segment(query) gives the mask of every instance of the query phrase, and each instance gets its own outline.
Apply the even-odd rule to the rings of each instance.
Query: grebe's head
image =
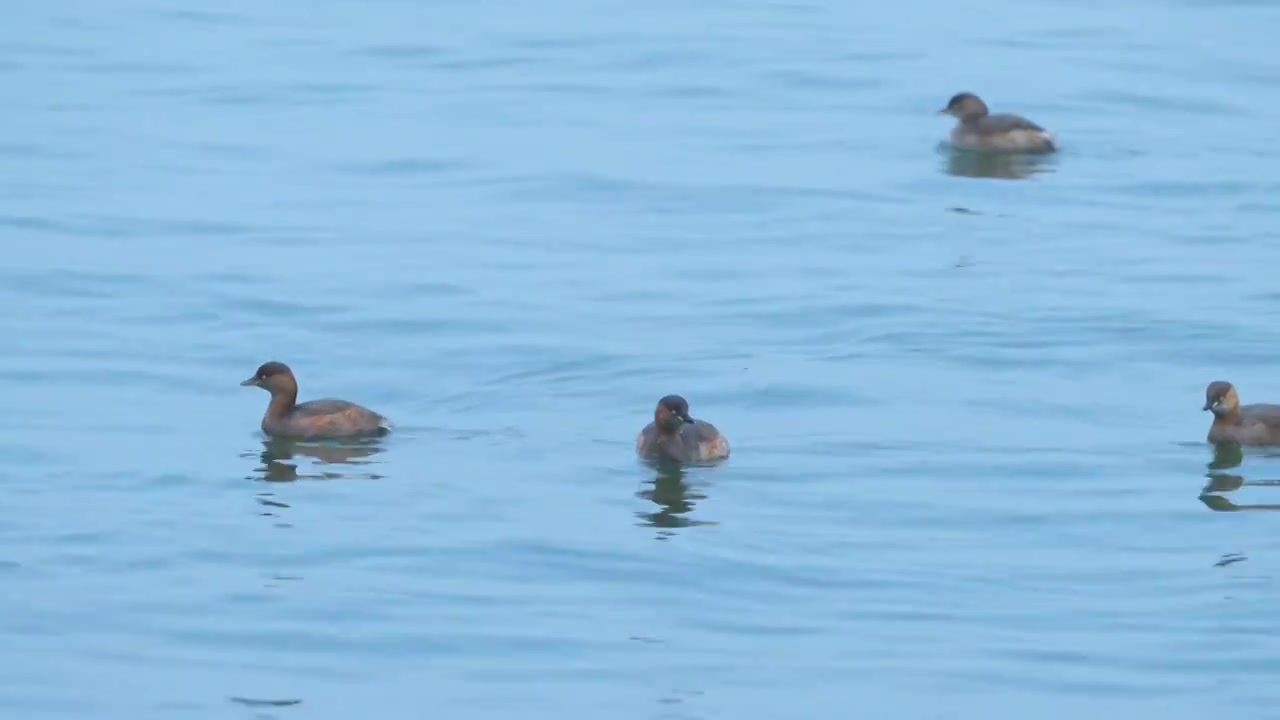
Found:
[[[690,416],[688,403],[684,398],[678,395],[667,395],[659,400],[654,413],[654,421],[659,430],[666,432],[677,432],[683,424],[695,422]]]
[[[1216,415],[1225,415],[1237,409],[1239,405],[1237,392],[1231,383],[1224,381],[1213,381],[1207,387],[1205,393],[1205,403],[1203,407],[1203,411],[1211,411]]]
[[[241,386],[259,386],[274,395],[283,392],[297,392],[297,385],[295,377],[289,367],[283,363],[271,361],[261,365],[253,376],[241,382]]]
[[[940,114],[948,114],[962,120],[984,117],[990,113],[986,105],[977,95],[967,92],[961,92],[951,97],[946,107],[939,111]]]

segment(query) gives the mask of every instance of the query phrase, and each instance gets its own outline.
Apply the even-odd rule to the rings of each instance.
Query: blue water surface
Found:
[[[1280,454],[1215,452],[1205,445],[1204,385],[1231,379],[1246,402],[1280,399],[1278,98],[1280,5],[1238,1],[892,3],[556,0],[544,4],[351,0],[202,3],[14,0],[0,22],[0,339],[0,483],[0,708],[12,718],[982,718],[1280,718],[1280,584]],[[267,396],[236,384],[269,358],[290,363],[306,397],[343,396],[390,415],[398,430],[379,443],[346,447],[268,442],[257,429]],[[961,89],[1050,127],[1064,150],[1043,160],[971,157],[939,147],[949,123],[935,111]],[[734,456],[721,466],[676,470],[637,463],[632,442],[660,396],[674,391],[730,437]]]

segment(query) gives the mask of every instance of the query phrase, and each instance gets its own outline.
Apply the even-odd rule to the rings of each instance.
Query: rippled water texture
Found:
[[[0,55],[6,107],[0,118],[0,392],[9,411],[0,416],[0,706],[10,718],[1011,718],[1276,718],[1280,664],[1280,452],[1214,453],[1205,443],[1204,385],[1231,379],[1246,402],[1279,401],[1277,235],[1280,5],[1255,2],[726,3],[414,3],[394,0],[204,4],[14,1],[5,6]],[[306,398],[341,396],[390,415],[398,431],[379,442],[344,446],[267,442],[257,430],[267,395],[236,384],[269,358],[292,364]],[[1041,160],[965,156],[940,147],[950,123],[935,111],[960,89],[1051,128],[1064,150]],[[634,460],[633,440],[660,396],[675,391],[732,440],[733,458],[713,468],[654,468]]]

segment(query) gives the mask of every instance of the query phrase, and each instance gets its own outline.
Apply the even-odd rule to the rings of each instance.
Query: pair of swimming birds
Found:
[[[304,440],[351,439],[380,436],[390,431],[391,425],[385,416],[352,402],[329,398],[297,403],[298,383],[291,369],[283,363],[273,361],[262,364],[252,376],[240,383],[244,386],[256,386],[270,392],[271,398],[261,423],[261,430],[269,436]],[[688,402],[680,395],[669,395],[660,399],[655,409],[653,420],[641,430],[636,440],[636,451],[641,457],[686,462],[705,462],[723,459],[729,455],[730,449],[727,439],[710,423],[690,417]]]

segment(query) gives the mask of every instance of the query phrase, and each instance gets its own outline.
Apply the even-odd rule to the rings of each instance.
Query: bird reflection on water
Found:
[[[1241,474],[1223,472],[1243,465],[1244,455],[1242,449],[1235,445],[1226,444],[1215,446],[1212,460],[1208,463],[1206,477],[1208,481],[1202,490],[1199,499],[1209,509],[1219,512],[1236,512],[1250,510],[1264,510],[1275,511],[1280,510],[1280,503],[1236,503],[1227,496],[1246,487],[1280,487],[1280,480],[1268,479],[1249,480]],[[1268,453],[1262,457],[1278,457],[1273,453]]]
[[[353,472],[358,468],[372,464],[374,456],[384,451],[379,439],[360,441],[335,442],[301,441],[282,439],[270,439],[262,442],[263,448],[257,455],[261,463],[247,479],[258,481],[286,483],[301,480],[378,479],[383,476],[372,472]],[[261,507],[260,515],[274,519],[277,527],[288,528],[293,526],[283,519],[282,511],[290,508],[289,504],[276,498],[276,493],[266,491],[257,493],[257,501]],[[299,471],[299,458],[310,458],[317,469]]]
[[[1035,175],[1053,171],[1056,158],[1051,155],[1033,155],[1006,153],[985,153],[953,148],[945,146],[940,149],[944,156],[944,170],[947,174],[958,177],[1014,180],[1027,179]]]
[[[686,471],[679,463],[668,461],[645,463],[655,470],[655,477],[636,493],[636,497],[649,501],[659,507],[653,512],[636,512],[641,524],[658,528],[657,539],[668,539],[676,534],[673,530],[697,526],[718,524],[713,521],[698,520],[688,516],[695,508],[696,501],[706,500],[707,496],[700,489],[688,483]]]
[[[371,458],[385,450],[380,440],[338,443],[330,442],[306,442],[283,439],[263,440],[264,449],[258,454],[262,464],[255,469],[256,479],[272,482],[289,482],[306,479],[331,480],[356,478],[378,479],[383,476],[373,472],[355,472],[360,468],[371,464]],[[311,458],[317,467],[315,471],[299,470],[298,457]]]

